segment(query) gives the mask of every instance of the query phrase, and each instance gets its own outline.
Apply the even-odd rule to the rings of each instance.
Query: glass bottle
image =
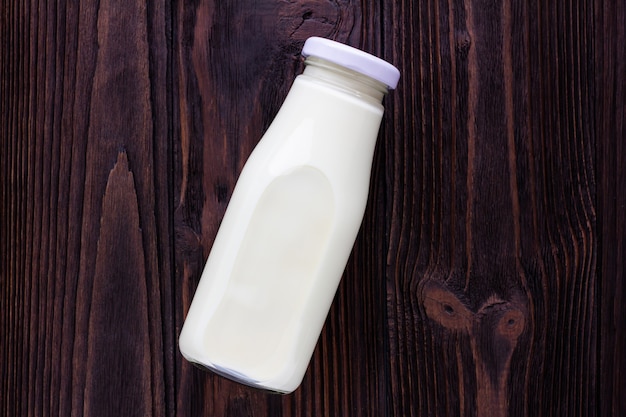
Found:
[[[301,383],[344,270],[361,224],[367,200],[373,154],[383,113],[382,99],[388,90],[396,87],[400,72],[389,63],[357,49],[330,40],[314,37],[305,42],[302,53],[306,57],[304,71],[295,80],[279,112],[245,164],[232,195],[183,326],[179,340],[180,351],[187,360],[233,380],[252,386],[276,392],[287,393],[294,391]]]

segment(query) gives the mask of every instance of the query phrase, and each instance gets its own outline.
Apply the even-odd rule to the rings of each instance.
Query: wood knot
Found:
[[[229,192],[228,187],[225,183],[221,182],[214,184],[214,193],[219,204],[220,203],[228,203],[229,199]]]
[[[463,300],[463,296],[446,287],[444,283],[429,278],[421,282],[418,292],[418,298],[428,317],[446,329],[457,331],[465,331],[471,334],[481,331],[479,329],[486,326],[493,330],[489,333],[497,335],[515,343],[524,330],[526,319],[523,307],[517,299],[510,301],[505,301],[494,295],[488,298],[482,305],[477,312],[472,311]]]
[[[497,323],[497,333],[502,336],[512,341],[516,341],[523,331],[525,327],[525,316],[522,311],[515,308],[505,311]]]
[[[467,331],[472,325],[474,315],[456,295],[451,291],[438,282],[433,280],[426,280],[421,286],[419,293],[419,298],[429,318],[448,329],[458,331],[462,330]]]
[[[514,343],[524,330],[526,319],[525,309],[520,294],[514,294],[511,300],[505,301],[494,295],[488,298],[483,304],[478,312],[479,320],[491,325],[495,335],[503,337]]]
[[[471,45],[471,37],[468,31],[464,30],[460,31],[456,31],[455,36],[455,48],[457,53],[459,54],[460,58],[466,58],[469,52]]]
[[[342,15],[344,17],[343,7],[333,2],[305,1],[298,2],[285,2],[278,12],[278,24],[279,30],[287,35],[285,38],[298,41],[303,41],[312,36],[332,37],[338,30],[343,23]]]
[[[191,267],[196,272],[200,270],[203,266],[204,261],[203,254],[203,246],[199,235],[190,227],[181,223],[175,224],[175,239],[177,251],[177,260]]]

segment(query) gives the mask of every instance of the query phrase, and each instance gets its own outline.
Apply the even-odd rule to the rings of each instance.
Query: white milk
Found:
[[[400,74],[389,64],[355,49],[321,38],[310,38],[304,46],[303,55],[308,56],[304,73],[297,77],[280,111],[246,163],[234,190],[185,321],[179,340],[180,350],[186,359],[227,377],[248,385],[284,393],[294,391],[302,380],[345,267],[361,223],[367,199],[373,152],[383,112],[381,101],[388,88],[394,88]]]

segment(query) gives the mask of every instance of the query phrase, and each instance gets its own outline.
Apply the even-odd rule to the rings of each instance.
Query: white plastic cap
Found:
[[[385,61],[361,50],[349,46],[338,42],[318,37],[312,37],[307,39],[302,50],[303,57],[313,56],[321,58],[360,73],[370,77],[388,86],[389,89],[395,89],[399,81],[400,73],[396,67]]]

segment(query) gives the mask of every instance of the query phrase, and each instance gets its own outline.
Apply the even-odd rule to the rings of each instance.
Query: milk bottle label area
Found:
[[[184,357],[192,363],[244,384],[279,393],[293,392],[302,381],[361,224],[367,198],[373,153],[383,112],[382,97],[397,85],[400,73],[391,64],[357,49],[323,38],[310,38],[304,44],[305,70],[296,79],[278,114],[248,160],[237,182],[180,334],[179,347]]]

